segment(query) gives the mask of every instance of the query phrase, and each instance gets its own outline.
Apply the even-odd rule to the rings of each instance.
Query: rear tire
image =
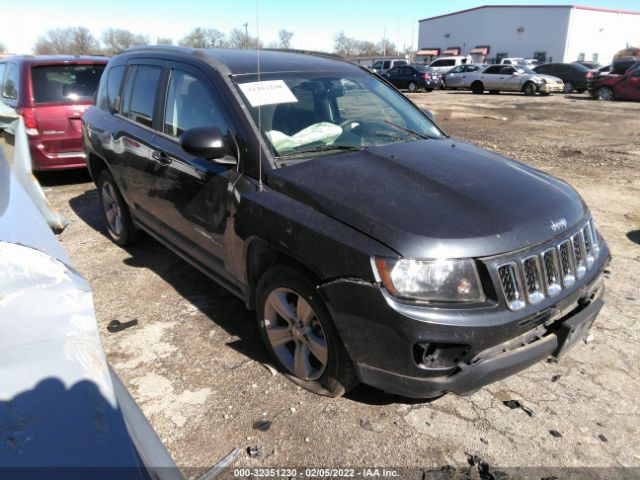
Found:
[[[564,82],[563,93],[568,94],[573,92],[574,90],[574,85],[570,82],[566,82],[565,84]]]
[[[475,94],[483,94],[485,89],[483,83],[479,81],[475,81],[471,86],[471,91]]]
[[[353,364],[338,334],[328,309],[316,291],[315,284],[303,270],[289,265],[276,265],[267,271],[258,282],[256,297],[258,327],[266,346],[279,368],[295,383],[314,393],[332,397],[342,396],[358,384]]]
[[[418,87],[416,83],[412,81],[408,83],[408,89],[410,93],[414,93],[418,91]]]
[[[137,239],[139,232],[133,223],[129,210],[109,170],[105,168],[99,175],[97,185],[100,205],[103,219],[107,227],[107,231],[110,238],[117,244],[123,246],[132,244]]]

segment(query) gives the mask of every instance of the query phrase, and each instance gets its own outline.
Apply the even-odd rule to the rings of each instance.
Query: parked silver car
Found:
[[[492,93],[497,93],[504,91],[522,92],[526,95],[533,95],[537,93],[545,95],[556,92],[562,92],[564,85],[562,79],[548,75],[542,75],[535,72],[528,67],[519,65],[491,65],[484,69],[466,74],[463,83],[463,87],[471,89],[473,93],[480,94],[487,90]]]
[[[454,68],[445,74],[442,79],[444,89],[469,88],[469,84],[465,82],[468,74],[478,73],[490,65],[484,64],[463,64],[465,65],[460,65]]]

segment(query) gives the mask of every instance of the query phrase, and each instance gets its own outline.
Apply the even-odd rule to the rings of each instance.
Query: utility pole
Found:
[[[245,35],[244,44],[244,48],[249,48],[248,28],[248,24],[246,21],[243,25],[245,28]]]
[[[383,31],[383,56],[386,56],[386,26]]]

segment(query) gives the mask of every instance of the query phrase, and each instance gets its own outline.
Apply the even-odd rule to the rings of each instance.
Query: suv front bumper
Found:
[[[551,356],[558,357],[585,336],[603,306],[603,270],[609,254],[604,244],[597,266],[590,271],[579,287],[553,304],[523,318],[521,314],[496,308],[458,309],[407,307],[392,300],[379,286],[350,280],[336,281],[320,286],[319,290],[327,302],[342,340],[354,363],[359,379],[364,383],[391,393],[416,398],[436,397],[446,393],[467,394],[483,386],[509,376]],[[416,359],[415,347],[422,345],[463,345],[467,348],[463,359],[453,359],[451,365],[431,369]],[[422,311],[418,318],[417,309]]]

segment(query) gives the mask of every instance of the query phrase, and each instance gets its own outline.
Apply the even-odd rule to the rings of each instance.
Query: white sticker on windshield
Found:
[[[285,103],[294,103],[298,101],[294,95],[282,79],[270,81],[252,82],[240,84],[238,85],[253,107]]]

